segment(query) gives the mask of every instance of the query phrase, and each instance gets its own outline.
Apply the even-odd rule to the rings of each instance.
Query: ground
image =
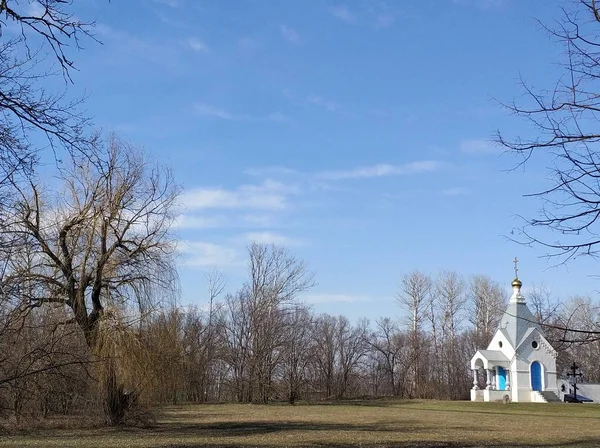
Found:
[[[532,447],[600,447],[600,406],[592,404],[511,404],[431,401],[379,401],[354,401],[342,403],[286,405],[282,404],[260,405],[227,404],[168,407],[150,428],[102,428],[82,430],[39,430],[17,435],[0,435],[0,447],[168,447],[172,448],[261,446],[266,447],[288,446],[293,447],[427,447],[525,446]]]

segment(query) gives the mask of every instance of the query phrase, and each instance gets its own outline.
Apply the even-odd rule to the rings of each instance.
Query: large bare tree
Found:
[[[19,194],[13,203],[1,210],[5,226],[4,233],[10,235],[11,244],[1,248],[0,258],[6,262],[5,274],[1,283],[2,290],[22,312],[44,306],[64,307],[70,315],[63,325],[78,325],[92,353],[120,345],[107,343],[119,339],[111,337],[131,317],[137,318],[150,311],[160,301],[174,297],[178,284],[174,263],[175,242],[170,232],[175,211],[174,206],[179,190],[167,168],[147,162],[141,151],[112,136],[106,142],[96,138],[85,154],[73,153],[69,161],[57,173],[55,185],[43,184],[40,179],[29,177],[26,181],[14,180],[13,186]]]
[[[47,304],[60,304],[71,309],[74,322],[80,326],[90,347],[94,347],[100,322],[108,311],[130,311],[132,305],[141,313],[147,312],[156,300],[163,299],[176,288],[177,278],[173,262],[175,243],[170,231],[178,189],[168,169],[148,162],[139,150],[112,136],[106,141],[96,140],[86,156],[74,155],[69,166],[59,171],[60,190],[50,193],[50,186],[44,186],[36,180],[14,185],[20,193],[10,212],[5,210],[5,218],[10,232],[17,236],[8,261],[9,271],[3,282],[12,288],[17,287],[24,306],[37,307]]]

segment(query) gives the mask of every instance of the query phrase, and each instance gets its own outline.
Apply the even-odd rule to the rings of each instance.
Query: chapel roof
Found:
[[[534,316],[527,306],[525,298],[521,293],[522,282],[516,277],[511,284],[513,288],[513,293],[510,299],[509,304],[502,317],[500,323],[499,328],[505,331],[503,332],[512,346],[516,348],[525,336],[529,329],[534,328],[542,333],[541,329]]]

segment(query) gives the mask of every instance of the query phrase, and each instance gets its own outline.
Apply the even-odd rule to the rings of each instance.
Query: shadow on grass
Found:
[[[505,415],[518,417],[522,415],[531,416],[536,416],[548,418],[549,417],[555,417],[561,419],[573,419],[577,420],[586,419],[591,419],[598,420],[598,415],[593,414],[587,415],[567,415],[563,413],[557,414],[538,412],[534,412],[527,410],[523,410],[519,413],[515,412],[515,409],[508,405],[505,410],[482,410],[481,408],[467,409],[449,409],[425,407],[411,406],[411,409],[422,411],[458,413],[463,414],[468,413],[466,414]],[[569,405],[555,404],[548,405],[554,407],[559,406],[567,406]],[[538,408],[541,404],[537,404]]]
[[[356,448],[360,446],[362,448],[481,448],[485,447],[494,448],[594,448],[600,446],[600,438],[589,438],[566,443],[530,444],[472,444],[461,442],[430,442],[426,441],[420,442],[393,443],[353,444],[331,442],[329,443],[323,443],[315,442],[308,445],[294,445],[294,448]],[[168,444],[163,448],[243,448],[247,445],[229,444]],[[272,446],[267,441],[265,446]]]
[[[415,402],[407,399],[405,400],[385,398],[379,399],[356,399],[352,400],[346,399],[334,400],[315,402],[303,402],[296,404],[300,406],[353,406],[376,407],[396,407],[409,404]]]
[[[207,437],[239,437],[274,434],[279,432],[300,431],[364,431],[376,433],[406,431],[417,432],[418,421],[403,421],[400,427],[396,421],[393,427],[386,427],[379,424],[362,425],[315,422],[294,422],[247,421],[243,422],[223,422],[186,424],[172,423],[161,424],[152,428],[150,431],[155,434],[197,434]]]

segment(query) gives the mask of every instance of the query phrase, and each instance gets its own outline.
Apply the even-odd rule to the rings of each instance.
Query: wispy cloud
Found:
[[[446,196],[458,196],[467,195],[469,192],[469,190],[463,187],[453,187],[442,190],[442,194]]]
[[[27,10],[27,14],[31,16],[39,17],[43,16],[46,10],[46,9],[42,4],[37,1],[33,1],[28,4]]]
[[[292,28],[285,25],[281,25],[280,27],[281,33],[284,39],[291,43],[295,44],[299,44],[301,43],[301,39],[297,31]]]
[[[384,164],[379,164],[371,166],[360,167],[350,170],[325,171],[319,174],[318,177],[328,180],[362,179],[389,176],[393,176],[414,174],[432,172],[436,171],[442,168],[444,164],[442,162],[429,160],[430,161],[418,161],[400,165]]]
[[[268,115],[267,118],[270,121],[289,124],[292,125],[297,125],[297,122],[291,117],[286,115],[279,111],[277,111]]]
[[[272,112],[265,116],[255,116],[247,114],[234,114],[222,108],[203,103],[196,103],[193,108],[202,115],[219,119],[233,121],[246,121],[283,123],[293,125],[297,125],[297,122],[291,117],[286,115],[279,111]]]
[[[379,28],[386,28],[392,26],[396,19],[395,18],[392,14],[386,13],[385,14],[381,14],[377,16],[376,23],[376,27]]]
[[[257,51],[260,47],[260,42],[256,39],[246,36],[242,36],[237,41],[237,47],[245,54],[249,55]]]
[[[315,294],[308,294],[301,296],[301,300],[307,303],[313,304],[336,303],[345,303],[368,302],[374,300],[369,296],[346,294],[322,293],[317,293]]]
[[[470,140],[464,140],[460,142],[460,151],[465,154],[474,155],[479,155],[498,154],[501,152],[501,148],[496,144],[487,140],[483,139],[472,139]]]
[[[276,233],[269,231],[262,232],[251,232],[244,235],[245,240],[262,244],[270,244],[291,246],[295,246],[302,245],[302,242],[296,239],[292,238]]]
[[[453,3],[462,6],[469,6],[478,8],[484,10],[488,10],[497,8],[503,6],[506,2],[506,0],[453,0]]]
[[[208,53],[210,52],[209,48],[205,43],[200,40],[196,38],[189,38],[186,43],[193,50],[197,52]]]
[[[299,192],[297,188],[292,186],[287,186],[281,183],[270,180],[267,180],[259,185],[243,185],[234,190],[228,190],[220,188],[203,188],[195,189],[182,193],[181,200],[186,210],[211,209],[248,209],[271,210],[280,210],[285,208],[289,205],[288,200],[289,196]]]
[[[306,99],[307,102],[324,108],[331,112],[339,111],[340,107],[337,103],[333,101],[314,94],[310,94]]]
[[[297,170],[286,167],[280,166],[266,166],[262,167],[252,167],[244,170],[244,174],[251,176],[265,177],[272,176],[290,176],[300,174]]]
[[[346,6],[337,6],[330,9],[330,13],[335,17],[347,23],[355,23],[357,19],[355,15],[348,10]]]
[[[236,249],[212,243],[197,241],[188,241],[184,240],[179,242],[178,246],[178,250],[182,257],[182,265],[189,267],[196,267],[203,268],[211,266],[222,267],[240,266],[243,262],[240,255]]]
[[[222,224],[222,219],[217,217],[191,216],[183,214],[178,216],[172,226],[177,229],[203,229],[220,227]]]
[[[159,4],[167,6],[172,8],[176,8],[182,5],[183,4],[183,0],[153,0],[153,2]]]
[[[199,113],[203,115],[210,116],[226,120],[231,120],[242,119],[241,116],[235,116],[223,109],[202,103],[196,103],[194,106]]]

